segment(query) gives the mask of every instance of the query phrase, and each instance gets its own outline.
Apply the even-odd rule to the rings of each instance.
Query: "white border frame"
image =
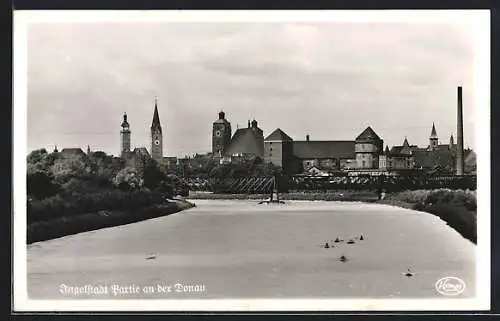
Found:
[[[161,311],[397,311],[490,310],[490,212],[490,10],[418,10],[342,11],[338,10],[304,11],[185,11],[179,10],[159,11],[48,11],[14,11],[13,24],[13,77],[14,91],[13,98],[14,140],[13,166],[14,170],[13,261],[13,308],[16,312],[31,311],[140,311],[146,312]],[[477,263],[476,271],[477,281],[476,297],[472,299],[348,299],[344,299],[212,300],[30,300],[27,295],[26,214],[27,99],[27,28],[29,24],[48,22],[80,23],[105,22],[322,22],[401,22],[438,23],[459,22],[469,24],[475,32],[474,87],[477,125],[476,129],[478,178],[478,220]]]

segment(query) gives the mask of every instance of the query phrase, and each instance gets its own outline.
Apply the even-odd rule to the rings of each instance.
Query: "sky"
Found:
[[[212,124],[222,109],[233,128],[246,127],[248,119],[256,119],[266,138],[274,129],[280,128],[295,140],[304,140],[307,133],[311,140],[352,140],[370,125],[388,146],[401,145],[406,136],[411,145],[427,146],[433,121],[441,143],[448,144],[451,133],[456,138],[457,85],[463,86],[464,126],[464,147],[475,148],[475,110],[473,92],[473,32],[465,25],[456,24],[309,22],[244,22],[240,23],[190,22],[108,23],[39,23],[30,25],[28,31],[28,137],[28,150],[78,147],[104,151],[118,156],[120,149],[120,129],[123,113],[127,113],[132,132],[131,147],[150,147],[150,129],[156,95],[163,132],[164,156],[181,156],[211,152]]]

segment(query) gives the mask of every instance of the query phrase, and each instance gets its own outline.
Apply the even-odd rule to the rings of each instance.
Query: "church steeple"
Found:
[[[430,137],[429,138],[429,150],[433,151],[438,149],[438,136],[436,131],[434,121],[433,124]]]
[[[403,147],[409,147],[410,146],[408,142],[408,141],[406,136],[403,143]]]
[[[159,164],[163,164],[163,145],[162,143],[163,139],[162,134],[162,130],[160,122],[158,110],[157,98],[155,95],[155,103],[153,119],[151,127],[151,155],[154,160]]]
[[[431,134],[430,138],[438,138],[437,133],[436,131],[434,122],[433,121],[432,131],[431,129]]]
[[[159,129],[161,133],[161,127],[158,110],[157,103],[157,98],[155,95],[155,105],[153,119],[151,128],[159,128]]]

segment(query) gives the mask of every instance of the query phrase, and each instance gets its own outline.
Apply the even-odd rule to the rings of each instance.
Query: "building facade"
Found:
[[[377,135],[373,129],[369,126],[358,136],[356,137],[355,142],[356,168],[359,169],[377,169],[379,166],[379,156],[383,151],[383,140]]]
[[[231,142],[231,135],[232,135],[230,122],[225,118],[225,114],[222,110],[219,113],[219,118],[213,123],[212,138],[212,153],[214,157],[223,157],[225,152],[227,148]]]
[[[281,167],[284,173],[289,173],[293,172],[294,159],[293,148],[293,139],[290,137],[279,128],[278,128],[265,138],[264,143],[264,163],[270,164]]]
[[[121,123],[120,140],[120,146],[121,156],[123,157],[124,153],[126,153],[130,152],[131,144],[131,136],[130,125],[128,122],[126,113],[124,113],[123,118],[122,125]]]

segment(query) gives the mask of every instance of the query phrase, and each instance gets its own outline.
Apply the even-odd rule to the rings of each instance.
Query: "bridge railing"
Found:
[[[341,190],[371,190],[384,189],[390,192],[406,190],[447,188],[452,189],[465,189],[476,190],[477,181],[476,176],[425,176],[421,175],[405,176],[350,176],[346,175],[318,176],[291,175],[287,176],[277,176],[279,192],[296,191],[318,191]],[[220,179],[191,178],[185,179],[185,184],[193,191],[206,191],[220,193],[245,194],[253,194],[270,193],[272,189],[275,177],[270,176],[265,177],[255,177]]]

